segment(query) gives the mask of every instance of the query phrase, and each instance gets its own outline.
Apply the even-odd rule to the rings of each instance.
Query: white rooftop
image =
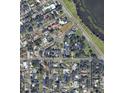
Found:
[[[48,9],[55,9],[55,7],[56,9],[55,4],[52,4],[48,6],[43,8],[43,11],[46,11]]]

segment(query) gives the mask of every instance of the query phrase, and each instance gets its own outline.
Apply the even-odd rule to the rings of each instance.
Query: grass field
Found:
[[[43,91],[43,84],[42,86],[43,82],[42,79],[43,81],[43,77],[41,73],[38,73],[39,86],[39,92],[42,93]]]
[[[76,8],[73,4],[71,0],[63,0],[65,4],[70,11],[72,13],[74,17],[79,18],[77,14]]]
[[[81,36],[82,34],[83,33],[79,30],[78,29],[75,33],[77,34],[75,35]]]
[[[80,18],[78,17],[77,13],[76,8],[72,2],[71,0],[63,0],[67,8],[68,8],[75,18],[77,18],[78,21],[81,22],[82,25],[85,30],[84,30],[94,42],[98,47],[101,51],[103,54],[104,52],[104,42],[94,35],[86,26],[82,23]]]

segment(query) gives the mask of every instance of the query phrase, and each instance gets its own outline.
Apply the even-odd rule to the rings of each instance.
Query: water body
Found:
[[[104,25],[104,0],[84,0],[86,6],[88,7],[86,8],[90,8],[89,9],[92,13],[93,14],[95,19],[97,22],[98,23],[101,25],[102,28]],[[83,1],[83,0],[82,0],[82,1]]]
[[[104,0],[73,0],[76,6],[77,12],[77,13],[82,20],[85,25],[88,26],[88,27],[93,33],[94,34],[102,40],[104,41]]]

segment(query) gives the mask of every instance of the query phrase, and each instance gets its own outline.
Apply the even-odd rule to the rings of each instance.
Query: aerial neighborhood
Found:
[[[20,3],[20,93],[104,93],[104,77],[104,60],[99,58],[99,57],[94,49],[83,34],[83,32],[78,26],[69,16],[68,12],[66,12],[63,3],[59,2],[62,0],[21,0]]]

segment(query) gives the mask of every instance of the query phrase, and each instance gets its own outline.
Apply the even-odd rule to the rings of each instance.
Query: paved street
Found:
[[[93,93],[102,93],[100,89],[104,86],[98,84],[98,83],[103,84],[102,81],[104,67],[104,63],[102,59],[104,58],[103,54],[97,46],[84,28],[86,28],[84,24],[80,23],[80,21],[76,19],[76,17],[72,14],[63,1],[64,0],[42,0],[38,1],[41,3],[36,2],[31,3],[32,2],[27,0],[25,1],[21,0],[21,11],[22,17],[21,21],[23,24],[22,23],[20,27],[21,39],[20,37],[21,42],[20,55],[22,55],[20,58],[20,63],[21,89],[21,93],[89,93],[93,91]],[[96,92],[96,88],[97,90],[99,92]],[[93,90],[90,88],[94,88]]]

